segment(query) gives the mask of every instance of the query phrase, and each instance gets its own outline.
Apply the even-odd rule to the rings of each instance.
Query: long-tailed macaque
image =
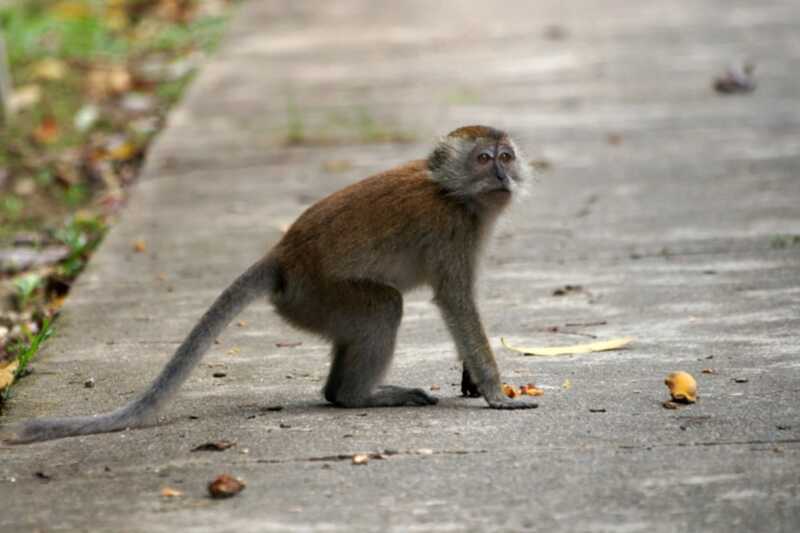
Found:
[[[228,323],[255,299],[267,296],[279,314],[293,325],[329,339],[332,344],[332,366],[322,393],[329,402],[342,407],[426,406],[438,401],[421,389],[380,384],[391,362],[403,308],[402,293],[423,284],[429,285],[462,360],[467,378],[492,409],[521,409],[537,407],[535,403],[509,400],[502,392],[499,372],[475,303],[474,286],[478,256],[497,217],[529,177],[528,165],[510,137],[504,132],[485,126],[460,127],[439,141],[427,159],[413,161],[351,185],[323,199],[305,211],[270,252],[241,275],[212,304],[147,390],[138,398],[112,412],[95,416],[33,419],[5,429],[5,442],[19,443],[104,432],[155,424],[159,412]]]

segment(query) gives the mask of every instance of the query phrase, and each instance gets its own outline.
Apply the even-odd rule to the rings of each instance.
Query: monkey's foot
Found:
[[[404,405],[417,406],[433,405],[438,402],[438,398],[431,396],[421,389],[417,388],[408,388],[390,385],[380,385],[375,391],[370,400],[370,404],[376,406],[406,406]]]
[[[513,400],[506,398],[496,398],[498,399],[487,400],[490,408],[495,409],[509,410],[530,409],[538,408],[538,403],[520,400]]]

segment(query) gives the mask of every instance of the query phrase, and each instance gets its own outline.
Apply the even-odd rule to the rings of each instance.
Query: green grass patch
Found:
[[[29,364],[38,353],[43,343],[52,336],[54,332],[52,325],[52,318],[49,317],[44,319],[38,332],[34,334],[29,331],[25,331],[27,341],[20,342],[11,348],[12,353],[16,355],[18,365],[14,373],[14,379],[11,385],[5,388],[0,396],[1,403],[7,401],[11,396],[12,385],[28,373]]]

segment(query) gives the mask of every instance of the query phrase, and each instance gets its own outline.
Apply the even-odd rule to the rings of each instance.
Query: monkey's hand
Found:
[[[462,396],[467,397],[473,398],[477,398],[481,396],[481,394],[477,386],[472,379],[471,376],[465,366],[464,367],[462,373],[461,390]]]
[[[539,407],[538,403],[529,401],[525,401],[521,399],[517,400],[513,400],[504,396],[497,396],[492,398],[486,398],[490,408],[495,409],[509,410],[528,409],[534,409]]]

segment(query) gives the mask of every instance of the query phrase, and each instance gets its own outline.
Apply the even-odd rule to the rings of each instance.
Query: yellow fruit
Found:
[[[686,372],[680,371],[671,373],[666,379],[665,383],[669,389],[673,401],[688,403],[694,403],[697,399],[697,384],[693,376]]]

